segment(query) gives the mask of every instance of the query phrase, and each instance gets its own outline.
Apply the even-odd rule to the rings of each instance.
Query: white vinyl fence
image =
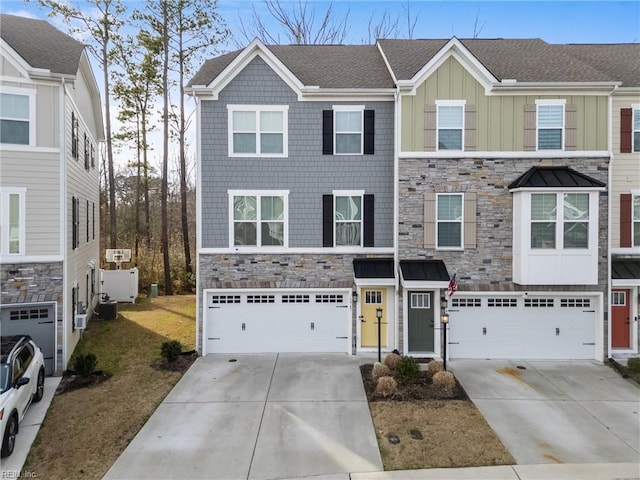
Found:
[[[100,294],[102,299],[106,293],[111,301],[135,303],[138,293],[138,268],[133,268],[124,270],[100,270]]]

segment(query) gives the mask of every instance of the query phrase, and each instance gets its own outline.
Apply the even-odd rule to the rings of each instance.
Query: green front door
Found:
[[[433,292],[423,292],[409,291],[407,300],[408,304],[408,346],[410,352],[434,352],[434,325]]]

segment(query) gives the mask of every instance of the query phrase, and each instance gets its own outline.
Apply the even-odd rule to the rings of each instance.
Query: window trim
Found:
[[[273,158],[284,158],[288,157],[288,115],[289,105],[234,105],[227,105],[228,129],[227,133],[228,137],[228,157],[250,157]],[[283,153],[263,153],[259,152],[261,146],[260,141],[260,112],[279,112],[283,114]],[[234,148],[233,137],[234,133],[233,128],[233,114],[236,112],[254,112],[256,115],[256,153],[235,153]]]
[[[364,248],[364,212],[365,190],[332,190],[333,200],[332,216],[333,230],[333,248],[339,249]],[[361,217],[359,221],[360,223],[360,243],[357,245],[336,245],[336,230],[337,224],[335,216],[336,212],[336,197],[360,197],[361,201]],[[356,223],[354,221],[350,223]]]
[[[464,238],[465,230],[464,232],[465,222],[465,194],[462,192],[444,192],[440,193],[436,193],[435,208],[435,248],[438,250],[450,250],[457,251],[464,250]],[[438,204],[439,198],[445,196],[459,196],[461,199],[461,213],[462,215],[460,220],[440,220],[438,216]],[[440,246],[438,242],[439,235],[439,226],[441,222],[452,223],[459,223],[461,227],[460,230],[460,246]]]
[[[11,87],[3,86],[1,94],[7,94],[25,96],[29,98],[29,117],[28,121],[29,125],[29,140],[28,144],[12,143],[0,143],[0,145],[6,145],[26,147],[31,147],[36,146],[36,99],[37,91],[34,89],[30,89]],[[24,119],[19,119],[20,121],[24,121]],[[4,119],[4,117],[0,117],[0,119]],[[7,118],[7,120],[11,120],[11,118]]]
[[[466,100],[435,100],[436,110],[436,151],[453,152],[460,152],[465,150],[465,120]],[[461,136],[461,149],[450,149],[440,148],[439,136],[440,130],[440,107],[457,107],[461,108],[462,115],[460,128]],[[445,130],[455,130],[450,128],[449,128]]]
[[[351,155],[364,155],[364,144],[365,130],[364,125],[365,119],[364,117],[365,105],[332,105],[333,119],[333,154],[338,156]],[[360,133],[360,148],[359,152],[344,152],[346,153],[337,152],[337,113],[355,112],[360,113],[361,119],[360,132],[351,131],[349,132],[340,132],[340,134],[351,134]]]
[[[566,99],[535,99],[536,111],[536,118],[535,122],[536,134],[535,141],[536,139],[536,151],[547,151],[551,152],[558,151],[565,151],[566,131]],[[539,106],[562,106],[562,124],[560,127],[561,135],[560,144],[560,148],[556,149],[540,149],[539,142],[539,134],[540,130],[555,130],[559,127],[549,127],[541,129],[539,125]]]
[[[288,248],[289,217],[288,216],[289,206],[288,202],[289,190],[228,190],[228,211],[229,247],[235,250],[275,250]],[[257,223],[256,236],[256,245],[235,245],[234,242],[235,223],[233,215],[234,211],[234,197],[238,196],[255,196],[256,200],[258,216],[255,221]],[[261,230],[260,226],[261,222],[260,197],[283,197],[283,208],[284,212],[283,227],[283,245],[261,245]]]
[[[25,255],[26,247],[26,195],[27,189],[22,187],[0,187],[0,196],[2,196],[0,216],[0,256],[9,256],[13,257]],[[10,253],[9,217],[10,216],[9,195],[19,195],[19,231],[18,235],[19,249],[18,253]]]

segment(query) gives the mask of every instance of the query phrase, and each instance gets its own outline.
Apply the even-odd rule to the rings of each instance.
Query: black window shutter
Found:
[[[364,216],[363,237],[364,242],[363,243],[364,247],[374,247],[374,194],[364,194],[364,207],[363,212]]]
[[[322,136],[323,144],[323,149],[322,151],[323,155],[333,155],[333,110],[323,110],[323,132]]]
[[[78,236],[77,227],[77,217],[76,219],[77,213],[76,204],[77,202],[75,197],[72,197],[72,249],[75,249],[77,246],[77,234]]]
[[[333,247],[333,218],[334,214],[333,209],[333,195],[327,194],[323,196],[323,247]]]
[[[375,128],[375,110],[364,110],[364,154],[374,154]]]

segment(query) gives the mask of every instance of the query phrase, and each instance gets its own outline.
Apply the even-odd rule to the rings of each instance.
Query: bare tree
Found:
[[[349,10],[342,16],[338,16],[331,2],[324,11],[319,13],[309,0],[299,0],[295,2],[282,2],[278,0],[264,0],[263,3],[268,12],[267,16],[260,14],[253,3],[252,6],[252,14],[247,22],[240,16],[239,34],[240,38],[235,41],[240,46],[249,42],[257,37],[264,43],[277,44],[281,43],[302,44],[342,44],[348,35],[348,24]],[[268,23],[268,18],[276,22],[276,29]]]
[[[394,19],[389,10],[385,9],[379,19],[375,21],[375,10],[368,20],[367,29],[368,38],[363,40],[362,43],[370,44],[374,44],[377,39],[390,38],[395,38],[398,36],[399,28],[399,18],[397,15]]]
[[[116,248],[117,244],[115,184],[110,109],[110,81],[109,74],[112,61],[112,51],[114,39],[118,38],[118,31],[123,24],[126,11],[120,0],[87,0],[82,4],[75,2],[50,0],[37,0],[39,5],[50,10],[49,16],[60,16],[70,27],[71,33],[86,32],[90,33],[88,49],[97,60],[103,71],[104,96],[107,164],[108,174],[109,192],[110,248]]]
[[[417,12],[412,18],[410,0],[406,0],[406,6],[403,2],[402,6],[405,11],[406,16],[407,30],[407,39],[414,39],[414,33],[415,29],[419,16],[420,12]]]
[[[482,22],[482,25],[478,26],[480,19],[480,9],[478,9],[474,22],[473,35],[472,39],[473,38],[475,39],[479,37],[483,29],[486,24],[486,21]]]
[[[179,101],[179,112],[171,117],[175,120],[175,128],[179,145],[179,162],[181,218],[182,235],[185,264],[185,273],[187,288],[191,286],[193,274],[193,267],[191,256],[187,200],[186,132],[189,125],[185,110],[185,77],[192,75],[194,71],[202,62],[204,55],[213,51],[227,37],[229,33],[217,11],[217,2],[202,2],[198,0],[174,0],[171,4],[171,13],[168,33],[169,41],[168,45],[172,52],[171,67],[178,73]]]

